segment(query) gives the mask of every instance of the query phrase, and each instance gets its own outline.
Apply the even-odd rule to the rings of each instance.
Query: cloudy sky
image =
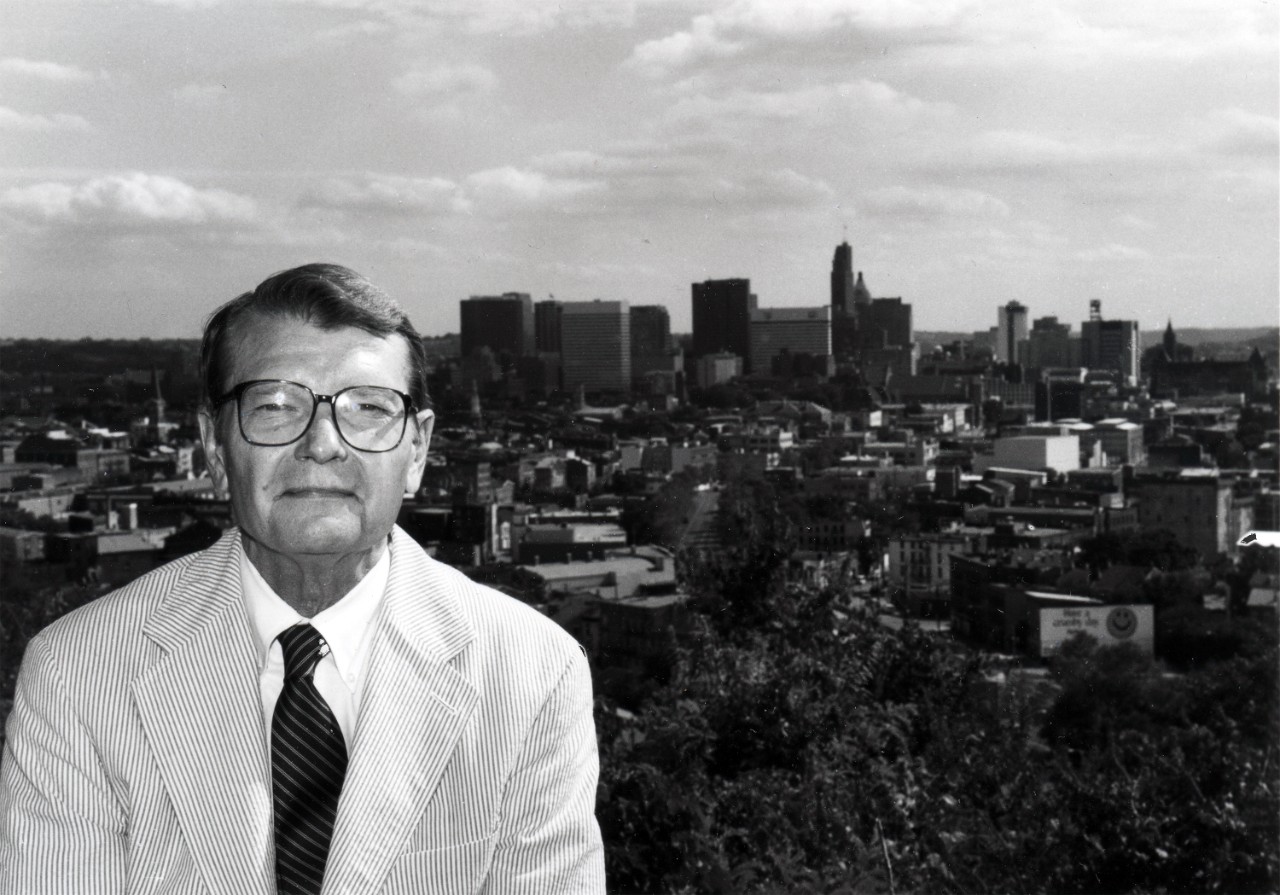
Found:
[[[402,301],[423,333],[456,331],[460,298],[513,290],[570,301],[603,298],[669,305],[675,330],[689,330],[691,281],[749,276],[763,307],[826,304],[832,250],[846,235],[873,294],[913,302],[917,328],[971,330],[995,325],[995,306],[1014,299],[1077,325],[1095,296],[1108,317],[1138,318],[1144,328],[1277,323],[1280,28],[1276,0],[1087,0],[278,0],[4,0],[0,38],[0,334],[11,336],[196,336],[207,311],[277,270],[312,260],[335,260],[364,272]]]

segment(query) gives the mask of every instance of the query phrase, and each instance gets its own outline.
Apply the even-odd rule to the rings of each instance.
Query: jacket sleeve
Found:
[[[6,729],[6,742],[0,774],[0,893],[90,895],[123,892],[126,886],[126,816],[112,792],[94,744],[76,712],[45,635],[38,635],[27,647]]]
[[[601,893],[605,892],[603,848],[594,812],[599,768],[590,673],[585,656],[575,647],[566,667],[541,708],[529,732],[513,774],[504,791],[494,856],[483,890],[488,895],[515,895],[519,893]]]

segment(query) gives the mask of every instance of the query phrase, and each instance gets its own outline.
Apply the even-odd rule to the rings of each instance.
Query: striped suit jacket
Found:
[[[20,675],[0,775],[0,893],[273,893],[274,878],[269,750],[261,721],[257,661],[241,596],[237,561],[240,535],[233,529],[210,549],[173,562],[57,621],[30,642]],[[392,535],[390,575],[332,841],[324,893],[598,892],[604,889],[602,845],[594,811],[598,764],[588,666],[576,642],[544,616],[428,558],[398,527]]]

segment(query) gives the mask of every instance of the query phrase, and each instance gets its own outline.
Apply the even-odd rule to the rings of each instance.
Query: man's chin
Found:
[[[255,538],[260,546],[284,556],[300,558],[308,556],[336,556],[368,551],[378,540],[369,538],[363,528],[352,520],[328,518],[293,527],[286,531],[274,532],[263,538]]]

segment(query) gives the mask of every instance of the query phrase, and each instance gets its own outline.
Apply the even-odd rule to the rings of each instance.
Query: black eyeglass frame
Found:
[[[237,412],[237,426],[244,441],[254,446],[281,447],[293,444],[305,437],[313,425],[319,405],[325,402],[331,406],[334,427],[343,443],[355,450],[365,453],[384,453],[397,449],[402,442],[410,418],[416,415],[417,407],[411,395],[386,386],[355,385],[344,388],[330,395],[318,394],[305,384],[283,379],[260,379],[241,382],[213,401],[213,409],[218,412],[228,401],[235,400]],[[312,410],[307,422],[298,435],[289,441],[278,443],[266,443],[250,439],[245,431],[240,402],[243,393],[253,386],[265,384],[289,385],[304,389],[312,398]],[[403,400],[405,412],[401,430],[395,443],[389,447],[381,449],[362,448],[352,443],[343,432],[336,409],[336,400],[347,392],[370,387],[384,389],[397,395]]]

